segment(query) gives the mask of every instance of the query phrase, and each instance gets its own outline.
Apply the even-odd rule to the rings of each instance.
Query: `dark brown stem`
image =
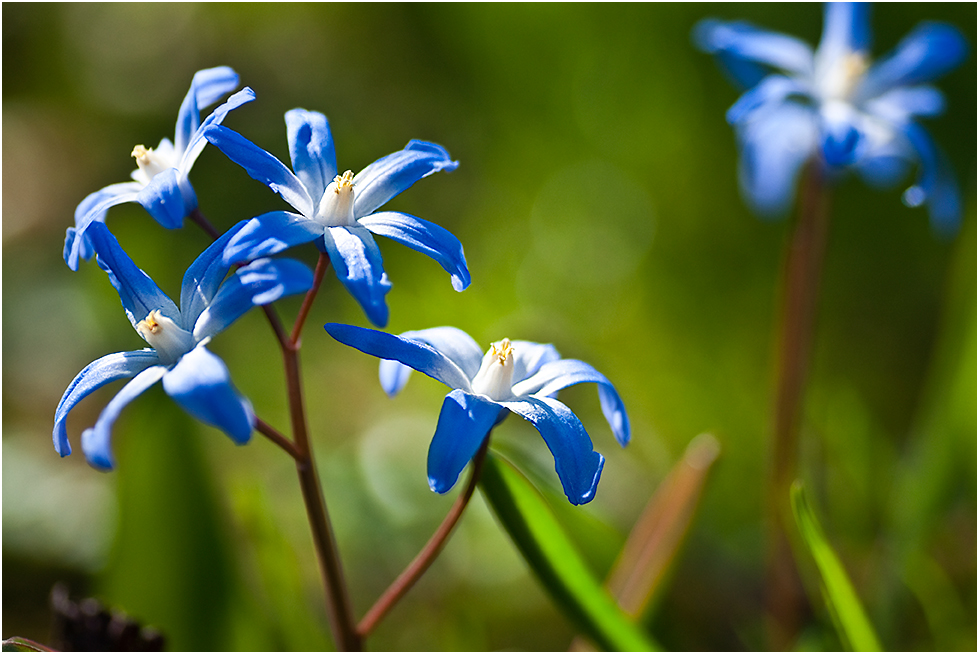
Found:
[[[387,589],[358,624],[357,631],[362,638],[366,638],[377,624],[408,591],[432,564],[445,545],[468,504],[476,488],[489,443],[488,435],[474,459],[468,483],[466,487],[453,504],[449,512],[433,535],[416,557]]]
[[[793,560],[788,537],[790,522],[789,488],[797,473],[800,425],[805,387],[810,364],[819,285],[829,219],[829,199],[820,164],[814,161],[808,167],[803,184],[800,215],[794,229],[785,262],[783,295],[779,329],[778,372],[774,416],[772,463],[767,500],[769,519],[769,543],[767,579],[767,605],[772,622],[770,644],[776,651],[791,648],[797,635],[804,609],[805,598]]]
[[[314,273],[313,285],[306,295],[301,306],[294,325],[290,340],[294,345],[298,346],[301,332],[325,273],[330,264],[330,258],[324,253],[320,253]]]
[[[256,422],[255,429],[268,438],[288,453],[296,460],[300,455],[295,445],[286,437],[266,422],[256,416]]]
[[[222,235],[214,226],[202,213],[199,208],[195,208],[188,217],[195,223],[214,240],[216,240]]]

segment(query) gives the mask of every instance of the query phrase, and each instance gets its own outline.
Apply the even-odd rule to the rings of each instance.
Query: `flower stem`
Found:
[[[325,273],[330,264],[330,260],[327,254],[321,252],[314,273],[313,285],[306,295],[301,306],[294,325],[290,339],[293,344],[298,347],[301,332]]]
[[[769,542],[767,580],[767,608],[772,621],[769,637],[772,648],[778,650],[791,648],[799,629],[805,598],[794,563],[788,537],[790,526],[789,488],[797,473],[799,431],[804,393],[810,362],[819,285],[829,218],[829,197],[820,162],[812,161],[806,171],[802,192],[800,213],[791,238],[784,268],[784,285],[778,337],[778,364],[772,458],[767,501],[769,520]]]
[[[423,548],[374,604],[357,625],[357,631],[361,638],[366,638],[393,607],[410,589],[431,565],[444,547],[474,493],[479,479],[489,442],[489,433],[474,458],[467,486],[456,499],[443,521]]]

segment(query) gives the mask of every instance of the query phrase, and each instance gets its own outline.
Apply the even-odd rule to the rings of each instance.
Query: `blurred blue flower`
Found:
[[[299,244],[315,241],[318,248],[327,254],[338,276],[375,325],[386,326],[389,312],[384,298],[391,285],[385,273],[380,251],[371,234],[386,236],[435,259],[450,275],[454,289],[461,292],[471,283],[462,245],[450,232],[437,225],[405,213],[374,211],[422,178],[442,170],[453,171],[458,165],[441,145],[412,139],[403,150],[379,159],[354,176],[350,170],[338,175],[333,138],[325,115],[296,108],[285,114],[290,155],[295,174],[276,158],[232,130],[216,126],[208,128],[204,136],[253,177],[269,186],[300,213],[275,211],[252,218],[227,247],[225,262],[237,263],[272,254]]]
[[[230,266],[223,263],[220,254],[237,229],[232,229],[203,252],[186,271],[181,288],[181,309],[130,259],[103,223],[93,223],[87,231],[100,265],[109,275],[132,325],[151,348],[107,355],[86,366],[71,382],[56,409],[53,439],[55,450],[64,457],[71,452],[66,429],[67,414],[82,399],[110,381],[132,378],[102,411],[94,427],[84,431],[80,443],[89,463],[104,470],[114,467],[110,443],[111,428],[123,407],[161,379],[165,392],[193,417],[221,429],[239,445],[248,441],[255,422],[250,403],[235,392],[224,362],[205,348],[212,336],[223,330],[253,306],[268,304],[283,296],[307,291],[312,285],[312,272],[304,265],[294,260],[257,260],[238,270],[225,281]]]
[[[713,55],[736,83],[748,89],[729,110],[726,118],[735,128],[740,150],[739,175],[743,196],[761,214],[781,214],[792,204],[797,179],[803,164],[816,155],[831,175],[850,167],[872,185],[886,187],[897,183],[915,162],[920,167],[916,183],[904,193],[905,203],[913,207],[927,202],[933,227],[944,234],[956,231],[960,216],[960,201],[956,183],[947,161],[915,118],[936,116],[944,110],[944,97],[936,88],[922,84],[953,69],[966,57],[967,43],[953,26],[922,22],[886,57],[871,65],[868,3],[830,3],[825,6],[823,35],[817,50],[791,36],[761,30],[745,22],[701,21],[694,29],[695,44]]]
[[[137,144],[132,153],[139,167],[131,174],[134,181],[113,184],[89,195],[75,209],[75,226],[67,229],[64,253],[65,261],[72,270],[77,270],[79,257],[89,260],[94,252],[91,241],[86,237],[86,231],[92,222],[104,222],[106,213],[110,207],[127,202],[138,202],[164,227],[174,229],[182,226],[184,218],[197,208],[196,195],[187,175],[206,144],[202,132],[208,125],[221,123],[230,111],[256,98],[253,91],[247,87],[232,96],[201,123],[199,111],[235,89],[239,83],[238,75],[229,67],[217,67],[197,72],[179,110],[174,143],[164,137],[155,150]]]
[[[380,381],[386,393],[392,397],[403,388],[412,369],[425,373],[453,389],[445,398],[428,455],[429,486],[436,492],[445,493],[453,486],[465,465],[476,454],[490,430],[511,411],[530,421],[540,433],[554,457],[556,470],[568,500],[576,506],[593,500],[604,462],[603,456],[593,450],[592,442],[579,420],[567,406],[555,399],[557,391],[577,383],[592,382],[597,384],[602,410],[620,444],[625,447],[630,437],[630,426],[624,406],[616,390],[606,377],[584,362],[562,358],[552,345],[505,339],[492,345],[485,354],[469,335],[454,327],[441,327],[395,335],[348,325],[330,323],[325,326],[328,333],[340,342],[382,359],[380,366]]]

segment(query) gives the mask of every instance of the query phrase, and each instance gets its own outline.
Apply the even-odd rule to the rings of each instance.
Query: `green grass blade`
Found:
[[[853,651],[881,651],[882,647],[842,564],[827,540],[807,500],[802,484],[796,480],[790,491],[792,508],[798,527],[821,576],[823,593],[828,607],[834,618],[841,640]]]
[[[526,561],[556,603],[578,628],[604,649],[622,651],[650,651],[658,649],[648,636],[626,616],[588,568],[564,533],[541,494],[521,473],[498,456],[488,453],[480,483],[487,501]]]

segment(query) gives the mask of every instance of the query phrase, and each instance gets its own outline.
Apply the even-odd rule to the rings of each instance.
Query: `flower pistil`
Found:
[[[480,368],[472,382],[472,388],[475,393],[487,396],[495,401],[505,400],[513,397],[512,388],[515,352],[508,337],[501,341],[492,343],[489,351],[484,355]]]
[[[157,351],[161,361],[167,364],[177,361],[181,356],[192,350],[195,344],[193,334],[181,328],[172,320],[164,315],[158,310],[153,310],[141,321],[136,326],[137,331],[144,340]]]

